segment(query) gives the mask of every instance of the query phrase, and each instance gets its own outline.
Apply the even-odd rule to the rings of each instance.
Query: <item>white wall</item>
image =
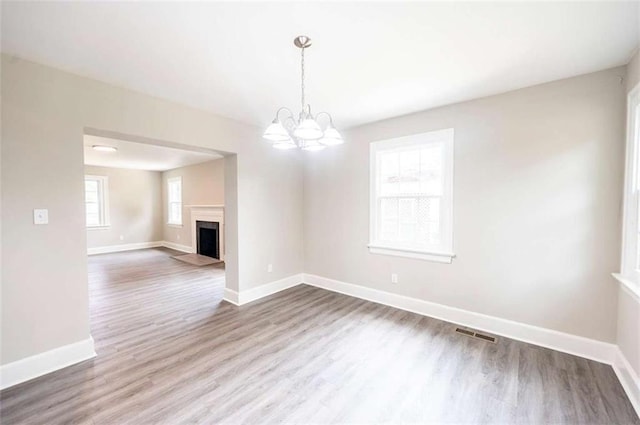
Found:
[[[191,246],[192,241],[190,211],[189,205],[223,205],[225,200],[224,186],[225,164],[224,158],[162,172],[163,216],[163,230],[164,240],[182,245]],[[181,177],[182,181],[183,226],[168,225],[168,178]]]
[[[2,54],[1,88],[2,92],[2,175],[2,286],[1,363],[5,364],[88,338],[89,328],[83,176],[83,136],[86,128],[108,131],[121,135],[142,136],[158,141],[207,148],[238,155],[224,158],[237,175],[227,179],[235,188],[225,187],[225,204],[238,215],[228,214],[226,218],[227,254],[227,286],[234,290],[243,290],[302,272],[302,171],[299,153],[276,151],[261,140],[261,129],[198,110]],[[49,208],[50,224],[45,226],[32,225],[33,208]],[[274,272],[267,273],[266,264],[274,263]]]
[[[610,273],[618,269],[620,242],[620,217],[623,158],[625,88],[619,79],[626,74],[622,67],[365,125],[346,133],[346,145],[306,157],[304,198],[305,272],[472,311],[608,342],[615,341],[617,290]],[[451,127],[455,129],[454,216],[454,251],[457,255],[451,265],[368,253],[369,239],[369,142]],[[399,284],[390,284],[390,273],[399,274]]]
[[[162,241],[162,186],[161,173],[154,171],[136,170],[106,167],[90,166],[85,166],[85,175],[108,176],[108,186],[110,226],[106,228],[87,229],[87,248],[93,248],[125,244]]]

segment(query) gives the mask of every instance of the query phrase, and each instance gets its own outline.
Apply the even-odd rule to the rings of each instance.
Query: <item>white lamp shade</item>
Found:
[[[290,138],[286,139],[288,140],[278,141],[277,141],[272,145],[274,148],[284,150],[297,148],[297,146],[295,142]]]
[[[319,126],[313,118],[305,118],[296,128],[294,131],[294,136],[299,139],[304,140],[315,140],[320,139],[323,135],[323,133]]]
[[[310,141],[305,141],[302,145],[302,150],[309,151],[317,151],[325,149],[327,147],[324,145],[319,143],[318,140],[308,140]]]
[[[338,145],[344,143],[344,141],[338,131],[334,127],[330,126],[325,130],[323,137],[318,142],[324,145],[331,146]]]
[[[275,120],[267,127],[262,137],[269,141],[278,142],[285,142],[291,139],[289,134],[282,124],[279,121]]]

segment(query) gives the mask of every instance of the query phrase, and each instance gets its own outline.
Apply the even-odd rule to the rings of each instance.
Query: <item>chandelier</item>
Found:
[[[344,142],[338,131],[334,127],[331,115],[325,112],[320,112],[314,117],[311,112],[311,106],[305,103],[305,49],[311,46],[311,39],[306,36],[299,36],[294,39],[295,46],[301,49],[301,109],[297,121],[291,110],[285,107],[278,109],[275,118],[265,131],[263,136],[267,141],[271,142],[273,147],[279,149],[286,149],[299,148],[309,151],[318,151],[330,146],[338,145]],[[321,117],[328,117],[324,131],[316,120]],[[280,119],[281,113],[285,113],[283,121]]]

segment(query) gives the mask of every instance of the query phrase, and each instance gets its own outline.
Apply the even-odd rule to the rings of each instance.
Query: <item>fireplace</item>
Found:
[[[197,253],[206,256],[217,259],[220,259],[220,239],[219,222],[204,221],[196,220],[196,235]]]
[[[225,233],[224,210],[224,205],[188,205],[190,214],[191,230],[191,252],[209,256],[225,261]],[[206,245],[210,246],[205,247],[205,251],[215,250],[206,254],[202,254],[202,247],[200,241],[202,236]],[[213,247],[208,243],[213,240]],[[204,230],[199,229],[204,226]]]

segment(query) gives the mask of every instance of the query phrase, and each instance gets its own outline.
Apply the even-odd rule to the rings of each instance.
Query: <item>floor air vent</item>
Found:
[[[458,327],[456,327],[455,332],[467,336],[474,338],[479,339],[493,343],[496,343],[496,338],[479,332]]]

